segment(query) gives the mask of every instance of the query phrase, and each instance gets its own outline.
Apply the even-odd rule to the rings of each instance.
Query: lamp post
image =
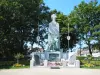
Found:
[[[67,38],[68,42],[68,52],[70,52],[69,49],[69,42],[70,38],[69,33],[69,22],[68,25],[68,34]],[[67,55],[67,50],[66,52],[66,57]],[[68,58],[69,58],[69,57],[68,56]]]
[[[38,22],[38,34],[37,38],[38,46],[38,50],[40,54],[40,62],[41,60],[41,52],[39,48],[39,43],[40,39],[39,32],[39,21]],[[38,19],[39,20],[39,16]]]
[[[79,40],[80,38],[79,46],[80,44],[80,57],[81,55],[82,43],[81,44],[82,40],[82,36],[80,34]]]

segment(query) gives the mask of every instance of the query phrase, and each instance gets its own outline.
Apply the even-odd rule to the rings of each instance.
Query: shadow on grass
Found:
[[[100,66],[89,67],[81,66],[81,68],[90,69],[100,69]]]
[[[0,69],[20,69],[25,68],[29,68],[29,65],[25,66],[19,67],[7,66],[0,66]]]
[[[9,69],[13,66],[0,66],[0,69]]]

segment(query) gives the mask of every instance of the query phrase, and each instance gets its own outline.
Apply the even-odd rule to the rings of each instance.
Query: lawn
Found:
[[[27,65],[29,66],[24,66],[18,67],[8,66],[4,66],[0,67],[0,69],[18,69],[25,68],[29,68],[31,66]]]
[[[100,69],[100,66],[89,67],[81,66],[81,68],[92,69]]]

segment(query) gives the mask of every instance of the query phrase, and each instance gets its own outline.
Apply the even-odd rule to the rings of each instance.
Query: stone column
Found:
[[[33,68],[35,61],[33,56],[32,59],[30,61],[30,68]]]
[[[62,65],[64,67],[66,67],[67,63],[66,65],[66,60],[65,59],[61,59]]]
[[[80,61],[78,60],[75,61],[75,66],[76,68],[80,68]]]
[[[44,62],[44,67],[47,67],[48,65],[48,60],[45,59]]]

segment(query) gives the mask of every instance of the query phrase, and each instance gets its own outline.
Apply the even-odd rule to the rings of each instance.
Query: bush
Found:
[[[24,55],[20,53],[15,54],[14,56],[17,61],[17,63],[19,63],[19,59],[22,58],[24,58]]]
[[[80,65],[84,65],[85,64],[89,62],[86,60],[80,60]]]
[[[93,60],[93,57],[91,55],[87,55],[86,59],[87,57],[87,60],[91,61],[89,60]]]
[[[14,63],[15,65],[16,61],[0,61],[0,65],[1,67],[6,66],[13,66]],[[30,61],[26,60],[20,60],[20,63],[18,64],[29,65],[30,63]]]
[[[94,65],[90,63],[87,63],[83,65],[86,67],[94,67]]]
[[[83,56],[82,56],[77,56],[76,59],[79,60],[83,60],[87,58]]]
[[[16,61],[0,61],[0,66],[12,66],[15,62]]]
[[[92,61],[85,60],[81,60],[80,63],[82,65],[89,63],[95,65],[96,66],[100,66],[100,61],[96,61],[90,60]]]
[[[89,55],[87,57],[83,56],[77,56],[77,58],[76,59],[81,61],[82,60],[91,60],[100,61],[100,57],[93,57]]]
[[[12,66],[14,67],[20,67],[24,65],[17,63]]]
[[[90,61],[90,63],[95,65],[96,66],[100,66],[100,61]]]
[[[93,60],[100,61],[100,57],[93,57],[92,61]]]
[[[30,65],[30,61],[28,60],[22,60],[21,59],[20,64],[29,65]]]

